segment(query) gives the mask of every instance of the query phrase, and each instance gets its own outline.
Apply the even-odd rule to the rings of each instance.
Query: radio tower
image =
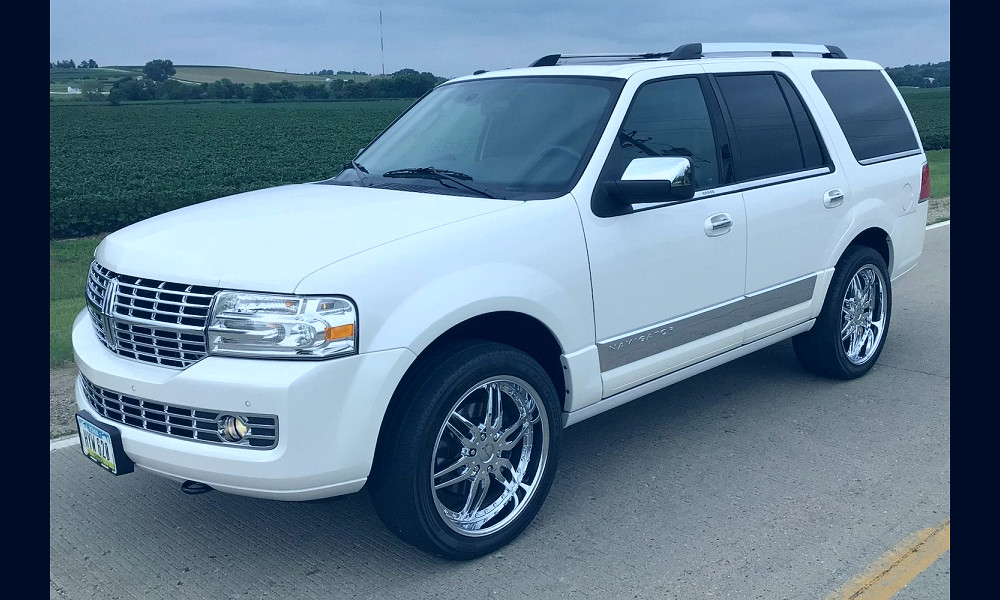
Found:
[[[384,40],[382,30],[382,1],[380,0],[379,7],[379,13],[380,35],[381,56],[382,68],[382,75],[385,76],[384,53]]]

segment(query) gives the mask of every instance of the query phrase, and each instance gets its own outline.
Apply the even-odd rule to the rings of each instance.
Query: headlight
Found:
[[[234,292],[221,292],[216,299],[209,326],[209,352],[213,354],[252,357],[317,359],[357,353],[357,312],[353,302],[343,297],[311,297]]]

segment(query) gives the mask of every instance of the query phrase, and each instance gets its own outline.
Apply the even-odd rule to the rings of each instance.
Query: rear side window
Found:
[[[782,76],[778,76],[777,80],[790,110],[799,140],[803,163],[805,169],[819,168],[825,165],[825,159],[820,141],[815,128],[800,97],[788,80]]]
[[[770,73],[717,75],[717,82],[731,119],[740,156],[739,180],[750,180],[822,167],[824,162],[820,144],[813,125],[798,95],[788,82]]]
[[[878,162],[879,159],[898,154],[919,151],[917,139],[905,111],[889,83],[880,71],[863,70],[859,71],[813,71],[813,78],[829,104],[845,135],[855,158],[861,163]]]

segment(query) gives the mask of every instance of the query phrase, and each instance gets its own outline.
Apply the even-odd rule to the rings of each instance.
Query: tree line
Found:
[[[286,81],[248,85],[223,78],[212,83],[190,84],[168,78],[176,72],[169,60],[162,62],[151,69],[149,62],[144,70],[146,77],[124,77],[114,82],[107,97],[109,103],[118,104],[123,101],[222,99],[247,99],[253,102],[304,100],[404,98],[414,98],[422,95],[446,79],[427,72],[418,72],[413,69],[403,69],[385,77],[376,77],[363,81],[347,80],[336,78],[324,83],[297,84]]]
[[[69,60],[61,60],[54,62],[50,61],[50,70],[55,69],[93,68],[99,68],[97,62],[93,59],[83,60],[78,64],[71,59]]]
[[[351,75],[372,76],[368,73],[363,71],[351,71],[339,70],[335,71],[331,69],[323,69],[323,70],[307,73],[310,75],[326,76],[341,75]]]
[[[896,86],[905,86],[925,88],[950,87],[950,61],[913,65],[909,65],[884,69]]]
[[[297,84],[286,81],[248,85],[223,78],[211,83],[184,83],[170,78],[177,73],[170,59],[156,59],[146,63],[142,69],[143,76],[125,76],[114,81],[107,96],[101,94],[97,81],[83,81],[84,99],[92,101],[106,100],[115,105],[125,101],[221,99],[245,99],[254,102],[266,102],[284,100],[375,99],[382,98],[413,98],[421,96],[446,79],[429,73],[406,68],[384,77],[375,76],[363,81],[341,78],[336,75],[367,75],[367,73],[325,70],[318,73],[332,75],[324,83]],[[70,60],[50,64],[54,68],[79,68]]]

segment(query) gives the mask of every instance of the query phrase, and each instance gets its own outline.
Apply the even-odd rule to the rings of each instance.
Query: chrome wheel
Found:
[[[852,277],[843,300],[841,310],[841,344],[847,359],[854,365],[861,365],[870,360],[879,347],[885,330],[886,304],[885,284],[880,271],[873,264],[865,264]]]
[[[537,391],[524,380],[511,376],[497,376],[481,381],[466,391],[452,407],[439,430],[431,454],[430,476],[433,501],[440,517],[454,531],[464,536],[475,537],[486,536],[503,528],[520,515],[538,489],[549,453],[549,417]]]

